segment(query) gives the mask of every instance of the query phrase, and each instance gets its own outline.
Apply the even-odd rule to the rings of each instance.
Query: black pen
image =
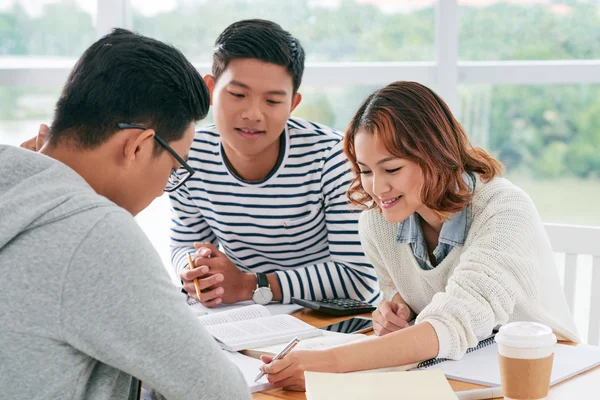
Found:
[[[292,341],[287,344],[277,355],[275,355],[269,364],[274,361],[280,359],[284,357],[299,343],[299,340],[296,336]],[[265,373],[261,371],[255,379],[255,383],[257,381],[265,375]]]

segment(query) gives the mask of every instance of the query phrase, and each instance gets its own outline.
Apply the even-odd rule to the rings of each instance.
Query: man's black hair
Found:
[[[299,41],[279,25],[271,21],[259,19],[251,19],[236,22],[227,27],[219,36],[216,41],[213,56],[212,74],[216,81],[231,60],[247,58],[283,66],[288,70],[293,80],[293,94],[297,92],[301,84],[304,67],[305,53]]]
[[[190,123],[203,119],[207,115],[210,101],[208,90],[201,76],[180,51],[162,42],[122,29],[115,29],[89,47],[77,62],[69,76],[56,106],[53,124],[50,131],[49,140],[56,142],[67,138],[80,148],[89,149],[102,144],[118,131],[118,123],[142,124],[151,128],[167,142],[176,141],[182,138]],[[157,153],[163,148],[155,143]]]

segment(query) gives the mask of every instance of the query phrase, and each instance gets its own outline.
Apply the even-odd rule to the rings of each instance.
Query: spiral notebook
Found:
[[[436,358],[428,360],[418,363],[415,369],[426,369],[433,366],[437,365],[446,361],[456,362],[456,361],[444,358]],[[477,346],[467,349],[465,356],[468,354],[481,349],[489,346],[495,344],[495,334],[491,336],[480,341]]]
[[[501,386],[498,356],[498,349],[493,336],[481,341],[476,347],[469,349],[463,358],[457,361],[445,359],[432,359],[418,364],[416,369],[440,369],[448,379],[452,379],[487,386]],[[600,347],[584,345],[572,345],[556,344],[555,349],[553,367],[551,375],[551,386],[600,365]]]

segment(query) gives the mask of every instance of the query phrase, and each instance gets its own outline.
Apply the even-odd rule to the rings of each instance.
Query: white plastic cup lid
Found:
[[[520,348],[534,348],[552,346],[557,342],[556,337],[548,326],[540,323],[523,321],[509,323],[501,327],[499,331],[495,336],[495,341],[501,345]]]

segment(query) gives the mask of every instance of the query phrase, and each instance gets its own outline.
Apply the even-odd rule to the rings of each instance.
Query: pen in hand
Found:
[[[292,350],[299,342],[298,338],[296,336],[292,341],[287,344],[278,354],[274,356],[269,364],[272,362],[283,358],[292,351]],[[262,378],[265,374],[265,373],[261,371],[255,379],[255,382]]]
[[[196,290],[198,299],[201,299],[201,291],[198,280],[197,278],[194,278],[194,283]],[[189,266],[190,269],[194,269],[195,267],[193,259],[190,253],[187,253],[188,260]]]

